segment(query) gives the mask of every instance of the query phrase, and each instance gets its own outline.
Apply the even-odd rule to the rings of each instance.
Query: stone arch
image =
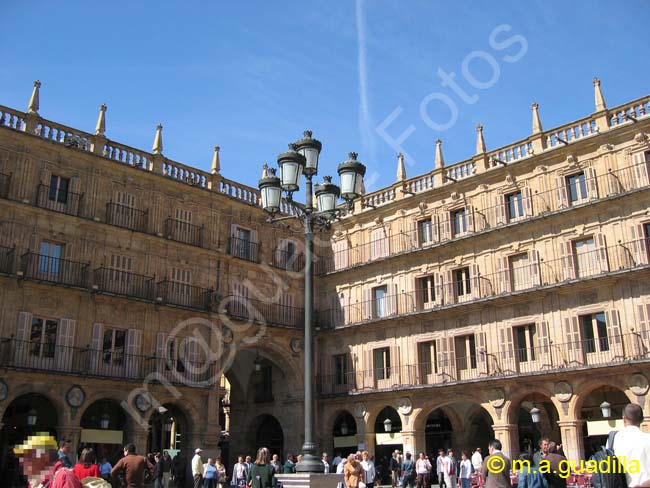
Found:
[[[71,420],[70,409],[67,405],[64,398],[69,388],[60,391],[50,384],[36,383],[30,384],[25,383],[18,385],[12,385],[8,398],[4,401],[5,407],[0,412],[4,416],[6,410],[11,403],[19,397],[31,394],[39,394],[47,398],[54,407],[58,418],[58,425],[70,424]]]
[[[559,422],[563,419],[563,410],[561,404],[545,386],[537,385],[531,390],[525,390],[517,393],[507,404],[508,409],[505,417],[509,423],[517,426],[516,430],[517,436],[513,439],[514,445],[510,447],[515,452],[527,452],[531,454],[537,450],[541,439],[547,436],[556,441],[561,441],[561,431]],[[533,422],[532,408],[539,410],[540,422]]]
[[[574,394],[569,403],[568,408],[568,418],[573,419],[580,419],[580,412],[587,396],[593,392],[603,387],[607,387],[619,390],[627,397],[630,403],[637,403],[637,399],[635,395],[629,391],[629,389],[620,385],[620,378],[617,382],[613,379],[605,377],[600,377],[602,378],[590,379],[580,383],[578,391],[574,391]]]
[[[265,412],[258,415],[250,422],[245,437],[247,446],[249,447],[248,452],[254,455],[259,447],[265,447],[269,448],[272,454],[277,454],[282,460],[284,457],[284,434],[285,430],[277,417],[271,413]]]
[[[522,401],[528,397],[535,396],[548,398],[555,408],[558,413],[562,412],[561,403],[555,398],[554,394],[550,389],[543,385],[536,385],[530,389],[519,388],[514,392],[510,391],[510,397],[504,404],[502,416],[506,423],[513,424],[517,423],[519,407]]]
[[[399,417],[402,427],[402,428],[408,423],[408,419],[400,413],[396,406],[387,402],[378,402],[373,404],[371,408],[366,411],[365,416],[365,427],[364,431],[367,433],[376,433],[375,429],[375,425],[378,415],[387,407],[393,408]]]

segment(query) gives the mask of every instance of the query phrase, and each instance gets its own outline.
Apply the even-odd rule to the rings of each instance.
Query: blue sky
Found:
[[[25,110],[34,79],[42,80],[40,115],[92,133],[100,104],[108,103],[106,135],[113,140],[150,151],[157,122],[164,124],[164,154],[171,159],[208,170],[214,145],[221,145],[222,175],[256,187],[263,161],[274,165],[277,154],[309,128],[324,143],[320,175],[332,174],[352,149],[368,167],[368,191],[395,181],[397,145],[408,154],[407,175],[413,176],[433,169],[434,141],[441,138],[447,164],[473,156],[477,123],[482,122],[488,150],[528,136],[531,128],[531,102],[538,101],[543,125],[547,129],[590,113],[594,110],[592,78],[598,75],[609,107],[650,93],[648,54],[650,30],[643,28],[650,17],[648,3],[640,0],[623,1],[561,2],[552,1],[456,2],[365,0],[335,1],[237,2],[39,2],[29,1],[3,2],[0,8],[0,104]],[[444,84],[439,71],[455,74],[456,88]],[[409,134],[401,144],[394,143],[403,133]]]

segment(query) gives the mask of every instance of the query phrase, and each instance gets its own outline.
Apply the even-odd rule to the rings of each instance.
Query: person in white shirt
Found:
[[[234,465],[232,477],[231,484],[235,486],[242,486],[246,485],[246,483],[248,472],[246,465],[244,462],[244,457],[240,455],[238,458],[238,462]]]
[[[191,462],[191,466],[193,478],[194,488],[200,488],[202,484],[202,478],[204,470],[203,463],[200,453],[202,452],[202,449],[199,448],[195,449],[195,454]]]
[[[374,463],[370,458],[368,451],[363,451],[361,465],[364,472],[364,482],[368,488],[373,488],[376,475],[376,471]]]
[[[628,404],[624,409],[623,413],[624,429],[616,433],[612,447],[615,455],[628,468],[626,473],[627,483],[629,488],[645,487],[650,487],[650,434],[641,431],[640,426],[643,419],[643,409],[637,404]],[[630,463],[638,461],[640,469],[636,472],[630,472],[632,467]]]
[[[453,450],[449,449],[447,453],[443,460],[443,471],[445,484],[447,488],[456,488],[457,474],[456,460],[453,455]]]
[[[461,484],[461,488],[470,488],[471,482],[472,464],[468,456],[466,451],[462,451],[461,460],[459,471],[460,480]]]
[[[328,455],[325,451],[323,454],[322,452],[322,460],[324,468],[324,474],[329,474],[330,470],[330,465],[328,459]]]
[[[471,464],[473,465],[475,472],[480,472],[482,465],[483,460],[480,447],[477,447],[471,458]]]
[[[436,459],[436,463],[438,482],[439,488],[443,488],[445,486],[444,475],[444,461],[445,457],[444,450],[440,449],[438,452],[439,455]],[[454,488],[453,486],[448,488]]]
[[[417,488],[429,488],[429,473],[431,469],[431,465],[429,461],[426,457],[424,452],[420,452],[417,460],[415,464],[416,473],[417,479],[416,484]]]

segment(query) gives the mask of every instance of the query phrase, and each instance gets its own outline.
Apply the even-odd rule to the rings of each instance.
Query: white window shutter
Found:
[[[584,172],[585,174],[585,182],[587,187],[588,199],[593,200],[598,199],[598,194],[596,174],[593,167],[587,167]]]
[[[609,271],[608,256],[605,238],[604,234],[600,233],[595,234],[596,253],[598,262],[598,266],[600,273],[605,273]]]
[[[522,188],[522,194],[524,214],[525,217],[528,218],[533,216],[533,204],[532,195],[530,187],[526,186]]]
[[[440,237],[439,218],[437,214],[435,213],[434,212],[431,216],[432,230],[432,242],[436,243],[440,241]]]
[[[563,275],[564,280],[570,280],[575,278],[575,269],[573,249],[572,242],[569,240],[560,242],[560,251],[561,259],[563,270]]]
[[[494,207],[495,211],[496,224],[497,226],[502,225],[506,223],[505,206],[505,202],[504,195],[499,195],[495,197],[495,203]]]
[[[547,321],[541,321],[536,324],[537,336],[537,348],[538,352],[537,356],[539,363],[541,369],[545,369],[553,366],[551,353],[552,355],[549,333],[549,325]]]
[[[566,185],[566,181],[564,176],[557,176],[556,181],[556,197],[558,208],[560,209],[568,207],[568,198]]]
[[[362,313],[363,314],[362,321],[364,321],[372,319],[374,306],[372,292],[372,288],[364,288],[363,292],[363,296]]]
[[[510,293],[512,290],[512,283],[510,266],[510,262],[508,256],[504,256],[500,257],[496,257],[498,269],[498,275],[499,287],[500,293]]]
[[[392,385],[400,385],[401,383],[400,350],[398,345],[392,345],[389,350],[390,358],[390,377]]]
[[[127,332],[127,341],[126,348],[127,354],[126,371],[130,378],[135,378],[139,377],[140,354],[142,342],[142,330],[136,329],[129,329]]]
[[[441,305],[444,303],[443,281],[441,273],[434,273],[433,277],[434,281],[434,303]]]
[[[482,229],[477,228],[476,218],[473,205],[467,205],[465,211],[466,209],[467,221],[467,232],[472,233],[476,231],[480,231]]]
[[[447,340],[448,362],[449,374],[454,381],[458,379],[456,368],[455,337],[447,337],[446,340]]]
[[[648,246],[649,240],[645,238],[644,228],[643,225],[634,225],[630,227],[630,233],[632,241],[632,247],[634,258],[634,265],[639,266],[648,264]]]
[[[442,381],[448,381],[452,378],[449,378],[450,364],[449,366],[448,343],[446,337],[441,337],[435,340],[437,352],[437,356],[435,360],[437,364],[437,369],[440,374],[442,374]]]
[[[533,249],[528,252],[529,268],[529,274],[532,286],[540,286],[541,284],[540,267],[539,254],[537,250]]]
[[[14,361],[18,364],[22,364],[26,362],[28,358],[30,332],[33,316],[33,314],[26,312],[20,312],[18,316],[16,340],[14,351]]]
[[[72,368],[72,363],[74,355],[74,351],[73,351],[76,321],[72,319],[61,319],[57,331],[57,341],[56,363],[59,370],[70,372]]]
[[[649,185],[648,168],[648,163],[646,160],[646,156],[644,152],[638,152],[633,154],[633,161],[634,173],[636,181],[636,188],[641,188]]]
[[[451,304],[456,302],[455,291],[455,285],[453,279],[453,270],[445,270],[445,281],[444,285],[445,291],[444,290],[445,298],[445,304]]]
[[[475,334],[476,338],[477,349],[476,354],[477,358],[478,370],[479,375],[484,376],[488,374],[487,363],[487,341],[485,332],[478,332]]]
[[[440,240],[443,241],[451,239],[451,216],[449,212],[445,212],[441,219],[441,236]]]
[[[607,331],[607,335],[611,353],[613,353],[614,358],[624,358],[623,341],[620,324],[618,310],[613,309],[606,313]]]
[[[502,356],[504,364],[502,366],[505,370],[515,371],[514,364],[513,365],[514,357],[514,347],[513,332],[512,327],[507,326],[499,329],[499,339],[501,347]]]
[[[635,341],[635,351],[638,357],[644,356],[647,353],[645,345],[650,338],[650,304],[643,303],[637,305],[638,328],[637,329],[640,337],[633,337],[633,341]]]
[[[565,318],[565,336],[567,340],[567,345],[566,349],[567,353],[567,365],[583,364],[582,351],[582,345],[580,339],[580,334],[578,317]]]
[[[481,279],[479,273],[479,266],[476,264],[472,264],[470,267],[470,280],[472,289],[471,290],[471,296],[475,299],[481,298],[483,296],[483,292],[481,284]]]
[[[100,368],[100,364],[102,355],[103,325],[104,324],[99,323],[94,323],[92,328],[91,347],[91,364],[89,369],[93,371],[98,372]]]

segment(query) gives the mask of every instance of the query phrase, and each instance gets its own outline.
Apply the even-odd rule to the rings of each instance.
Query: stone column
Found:
[[[136,448],[136,452],[142,454],[146,453],[147,449],[149,429],[143,429],[139,426],[136,425],[132,431],[130,439],[124,439],[124,444],[131,442],[135,444]]]
[[[70,440],[72,444],[72,450],[71,461],[74,463],[76,459],[76,453],[81,441],[80,442],[81,432],[81,427],[66,425],[62,425],[57,428],[58,437],[57,441],[60,442],[64,437]]]
[[[402,438],[403,448],[404,454],[409,451],[415,458],[417,451],[416,439],[416,435],[415,431],[408,431],[402,430],[401,435],[402,433]]]
[[[650,433],[650,416],[644,416],[644,419],[640,426],[640,428],[643,432]]]
[[[518,428],[516,424],[503,424],[499,425],[493,425],[494,437],[500,441],[502,445],[502,452],[511,459],[516,459],[519,453],[518,438]]]
[[[562,420],[564,421],[557,421],[561,431],[561,438],[563,449],[567,458],[571,460],[579,460],[584,459],[583,430],[584,420]]]

